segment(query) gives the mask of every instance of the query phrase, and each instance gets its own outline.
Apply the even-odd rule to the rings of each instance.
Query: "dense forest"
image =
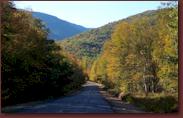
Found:
[[[13,2],[2,2],[1,5],[2,10],[1,21],[1,41],[2,45],[1,50],[1,60],[2,68],[1,66],[2,81],[1,88],[2,96],[1,94],[2,102],[2,106],[6,106],[29,101],[38,100],[57,97],[65,94],[75,89],[80,88],[85,81],[85,76],[82,72],[81,68],[71,59],[68,59],[62,52],[59,46],[56,45],[54,41],[47,39],[48,31],[40,20],[33,18],[31,13],[27,11],[15,9]]]
[[[57,43],[66,51],[70,54],[80,59],[79,63],[81,64],[83,69],[88,75],[90,80],[93,81],[104,84],[106,89],[112,94],[120,97],[124,100],[135,104],[149,111],[160,112],[168,112],[177,110],[178,96],[178,9],[177,2],[168,2],[167,4],[163,4],[158,10],[149,11],[126,18],[126,19],[111,23],[99,28],[93,29],[87,32],[82,33],[76,36]]]

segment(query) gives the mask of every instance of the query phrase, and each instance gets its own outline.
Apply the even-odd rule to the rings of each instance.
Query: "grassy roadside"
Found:
[[[155,94],[151,94],[147,96],[139,95],[134,95],[128,94],[125,96],[123,96],[122,100],[133,104],[136,106],[137,106],[145,110],[145,111],[157,113],[173,113],[178,111],[178,98],[176,98],[172,95]]]

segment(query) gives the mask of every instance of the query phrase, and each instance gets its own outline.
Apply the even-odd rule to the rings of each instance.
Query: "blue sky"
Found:
[[[116,21],[138,13],[140,13],[147,10],[153,10],[157,9],[160,5],[161,1],[14,1],[15,4],[17,8],[26,9],[32,9],[33,11],[37,11],[45,13],[56,16],[61,19],[80,25],[90,28],[94,28],[99,27],[106,24],[110,22]]]

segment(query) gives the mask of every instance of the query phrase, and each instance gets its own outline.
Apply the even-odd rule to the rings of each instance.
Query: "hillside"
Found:
[[[43,13],[37,12],[32,12],[33,17],[40,19],[45,23],[47,28],[49,28],[50,32],[49,34],[49,38],[56,40],[62,40],[62,39],[70,37],[80,33],[88,30],[89,29],[82,26],[71,23],[60,19],[54,16]]]
[[[107,40],[111,38],[111,35],[115,26],[122,21],[125,21],[130,22],[134,20],[139,19],[146,16],[151,17],[153,18],[156,14],[156,11],[145,11],[145,12],[132,16],[129,17],[125,19],[120,20],[115,22],[109,23],[101,27],[89,30],[89,31],[82,33],[67,39],[63,41],[59,41],[57,42],[62,48],[70,53],[75,55],[77,58],[82,59],[83,57],[87,57],[90,59],[96,58],[100,53],[102,50],[103,45],[105,42]]]

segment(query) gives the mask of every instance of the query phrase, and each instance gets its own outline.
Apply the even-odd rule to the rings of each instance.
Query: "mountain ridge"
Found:
[[[48,37],[51,39],[58,40],[62,40],[66,38],[68,38],[75,35],[88,30],[91,28],[87,28],[83,26],[72,23],[65,20],[63,20],[55,16],[45,13],[39,12],[34,12],[33,10],[32,15],[33,17],[38,19],[42,20],[42,21],[46,26],[46,28],[48,28],[50,32],[49,31]]]

